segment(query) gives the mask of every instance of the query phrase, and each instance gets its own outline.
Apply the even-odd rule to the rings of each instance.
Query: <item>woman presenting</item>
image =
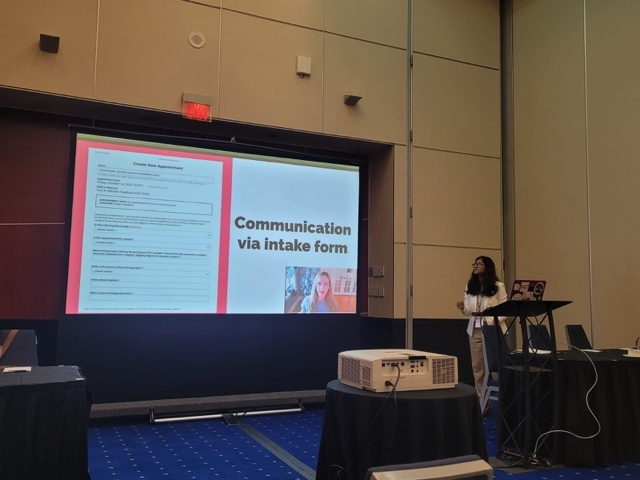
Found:
[[[499,281],[493,260],[486,256],[478,256],[472,265],[473,269],[471,276],[467,283],[463,300],[457,301],[457,308],[465,315],[470,317],[467,329],[469,336],[471,357],[476,391],[480,399],[482,394],[486,374],[485,369],[482,336],[482,324],[493,324],[493,317],[474,316],[472,314],[500,304],[506,301],[507,297],[506,291],[503,283]],[[500,318],[501,329],[505,330],[504,318]]]

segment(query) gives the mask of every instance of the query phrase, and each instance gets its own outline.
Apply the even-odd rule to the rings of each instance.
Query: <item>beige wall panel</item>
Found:
[[[407,318],[407,292],[406,287],[407,281],[407,268],[406,247],[406,243],[395,243],[394,248],[394,318]]]
[[[407,242],[407,213],[408,203],[407,199],[408,191],[407,162],[407,147],[396,145],[394,148],[394,190],[393,194],[394,208],[394,242]]]
[[[414,202],[413,239],[415,244],[459,246],[493,249],[500,249],[502,245],[501,217],[502,213],[501,188],[501,166],[500,159],[413,148],[413,182]]]
[[[500,91],[500,71],[417,54],[414,57],[414,93],[414,145],[433,149],[500,157],[501,148]]]
[[[200,4],[207,5],[215,7],[221,7],[221,0],[181,0],[179,1],[184,1],[196,4]]]
[[[584,67],[581,1],[548,1],[514,2],[514,67],[515,235],[516,276],[542,278],[548,281],[545,298],[559,300],[573,300],[573,304],[558,310],[554,317],[560,332],[564,323],[590,321],[588,200],[587,196]]]
[[[325,34],[325,68],[323,112],[324,110],[323,131],[330,134],[402,144],[406,144],[406,51],[398,49],[332,35]],[[346,106],[343,102],[344,95],[349,93],[363,97],[355,107]]]
[[[322,30],[324,26],[324,0],[307,0],[303,1],[295,0],[222,0],[222,6],[223,8],[296,25]]]
[[[499,0],[419,0],[414,3],[414,51],[432,55],[495,68],[500,68],[500,9]]]
[[[369,297],[369,315],[381,318],[393,318],[393,300],[394,242],[392,229],[394,210],[393,198],[394,182],[394,152],[391,146],[371,155],[369,169],[369,192],[376,192],[369,195],[368,220],[368,239],[368,266],[384,267],[384,276],[369,277],[369,286],[384,287],[384,296]]]
[[[223,10],[220,79],[220,114],[222,118],[258,124],[276,126],[308,131],[321,131],[323,60],[322,33],[311,30]],[[311,58],[311,77],[300,78],[296,73],[296,59],[299,55]]]
[[[637,253],[640,242],[640,222],[638,222],[637,207],[640,203],[640,163],[638,159],[640,140],[638,125],[640,106],[640,65],[637,60],[637,47],[640,43],[640,33],[637,20],[640,16],[640,2],[628,0],[615,2],[616,9],[608,2],[587,1],[587,93],[589,145],[589,172],[592,244],[594,343],[600,348],[631,346],[640,332],[640,322],[636,315],[638,291],[640,283],[640,257]]]
[[[96,99],[104,101],[169,111],[182,112],[182,92],[194,93],[213,97],[213,114],[216,115],[219,21],[220,10],[214,8],[190,3],[171,0],[111,0],[101,3],[96,84]],[[206,44],[201,48],[193,48],[189,42],[189,34],[194,31],[202,32]]]
[[[97,0],[68,0],[64,2],[57,2],[45,0],[24,0],[16,2],[4,1],[0,10],[0,85],[8,86],[85,98],[93,98],[93,85],[96,35]],[[40,33],[60,37],[58,54],[46,53],[39,50]]]
[[[428,246],[413,246],[413,271],[414,287],[413,314],[414,318],[464,318],[456,307],[456,301],[463,299],[464,289],[472,271],[471,265],[478,256],[483,255],[491,257],[494,261],[498,270],[498,276],[502,279],[502,272],[499,267],[502,263],[502,250],[456,248]]]
[[[332,33],[391,46],[406,48],[407,42],[407,30],[408,18],[407,1],[389,0],[326,0],[326,31]]]

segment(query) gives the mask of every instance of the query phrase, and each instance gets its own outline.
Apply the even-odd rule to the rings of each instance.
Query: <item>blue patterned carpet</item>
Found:
[[[150,480],[168,479],[229,480],[307,480],[314,479],[323,418],[321,408],[312,408],[300,413],[275,414],[243,417],[238,425],[229,425],[222,419],[157,424],[151,425],[147,423],[97,424],[91,427],[89,433],[89,468],[92,480],[118,479],[123,480],[143,479]],[[493,479],[536,480],[640,480],[640,463],[629,463],[605,468],[554,468],[538,471],[531,469],[521,473],[505,470],[495,470]],[[486,417],[485,427],[489,456],[496,455],[495,417]]]

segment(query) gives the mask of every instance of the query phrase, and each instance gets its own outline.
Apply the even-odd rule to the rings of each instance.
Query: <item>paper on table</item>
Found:
[[[535,349],[529,348],[529,353],[538,354],[551,354],[552,352],[553,351],[540,349]],[[521,353],[523,352],[522,349],[516,349],[512,350],[512,353]]]
[[[12,367],[6,367],[3,369],[3,373],[24,372],[31,372],[31,367],[29,366],[16,366]]]

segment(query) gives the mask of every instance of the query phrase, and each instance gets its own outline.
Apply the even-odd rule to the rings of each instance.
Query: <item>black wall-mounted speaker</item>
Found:
[[[347,94],[348,95],[344,95],[344,99],[343,100],[345,105],[351,106],[355,106],[362,97],[357,95]]]
[[[55,54],[59,52],[59,47],[60,37],[56,36],[48,35],[44,34],[40,34],[40,43],[39,47],[41,51]]]

